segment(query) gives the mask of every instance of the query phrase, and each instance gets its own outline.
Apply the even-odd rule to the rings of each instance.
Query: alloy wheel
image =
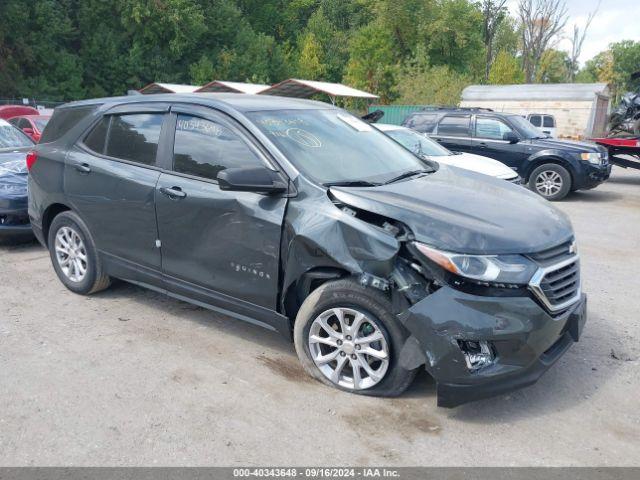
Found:
[[[347,389],[360,390],[373,387],[383,379],[389,367],[389,347],[380,327],[375,320],[363,312],[350,308],[337,307],[325,311],[315,318],[309,329],[308,344],[312,359],[323,375],[333,383]]]
[[[57,231],[55,239],[55,251],[56,259],[61,270],[66,277],[73,282],[80,282],[86,277],[88,262],[86,249],[83,241],[79,234],[72,228],[67,226],[63,226]]]
[[[558,172],[551,170],[546,170],[539,173],[536,179],[535,186],[536,184],[536,190],[542,195],[546,197],[552,196],[558,193],[563,188],[563,182],[562,178]]]

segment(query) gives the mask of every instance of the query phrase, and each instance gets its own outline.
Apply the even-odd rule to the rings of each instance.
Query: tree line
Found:
[[[630,88],[629,74],[640,67],[640,42],[626,41],[613,44],[579,69],[578,58],[588,27],[574,26],[570,53],[557,49],[568,21],[564,0],[519,0],[516,15],[509,14],[505,0],[35,0],[2,0],[0,11],[0,98],[26,97],[61,101],[123,94],[153,81],[201,85],[214,79],[270,83],[293,77],[346,83],[379,94],[382,102],[456,104],[462,89],[472,83],[503,84],[533,82],[610,81],[618,93]],[[595,10],[589,20],[598,19]]]

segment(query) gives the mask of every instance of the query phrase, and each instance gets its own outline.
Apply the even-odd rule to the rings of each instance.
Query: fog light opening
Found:
[[[487,366],[493,363],[495,359],[495,357],[492,346],[488,341],[480,341],[458,340],[458,344],[463,354],[468,369],[472,372],[474,372]]]

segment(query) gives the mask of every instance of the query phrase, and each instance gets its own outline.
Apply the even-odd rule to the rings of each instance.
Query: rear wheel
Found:
[[[568,194],[572,187],[571,176],[567,170],[560,165],[554,164],[545,164],[534,169],[529,178],[529,188],[548,200],[553,201],[562,199]]]
[[[399,355],[408,333],[391,312],[391,306],[385,295],[350,280],[339,280],[326,283],[311,293],[302,306],[297,316],[294,331],[295,347],[301,362],[306,371],[324,384],[353,393],[380,396],[398,396],[413,382],[417,370],[406,370],[400,365]]]
[[[71,291],[81,294],[91,294],[107,288],[110,284],[110,278],[104,273],[92,238],[84,222],[74,212],[66,211],[55,217],[49,229],[48,243],[51,259],[55,270],[62,283]]]

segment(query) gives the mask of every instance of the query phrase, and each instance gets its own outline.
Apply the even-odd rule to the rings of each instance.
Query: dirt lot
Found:
[[[397,399],[374,399],[339,393],[307,378],[298,365],[292,345],[278,335],[124,283],[89,299],[69,293],[55,277],[46,251],[35,244],[0,249],[0,465],[440,465],[640,465],[640,173],[617,169],[609,182],[592,191],[573,194],[558,206],[569,214],[576,229],[582,260],[584,289],[589,295],[590,316],[583,338],[533,388],[450,410],[435,407],[434,383],[424,374],[405,395]]]

